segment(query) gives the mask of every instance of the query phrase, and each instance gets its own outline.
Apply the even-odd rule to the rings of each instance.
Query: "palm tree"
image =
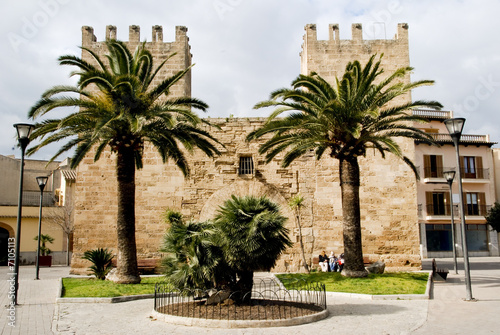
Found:
[[[54,242],[54,238],[51,236],[47,234],[41,234],[40,237],[40,244],[41,242],[40,251],[40,255],[43,256],[47,256],[52,253],[51,249],[46,246],[47,242],[48,243],[52,244]],[[36,241],[38,241],[38,235],[34,237],[35,242]]]
[[[220,153],[215,145],[216,140],[206,131],[198,127],[203,122],[190,108],[205,110],[208,106],[204,102],[190,97],[169,97],[170,90],[191,68],[180,71],[156,84],[157,75],[171,56],[154,69],[152,56],[143,43],[139,45],[133,55],[123,42],[112,40],[105,42],[109,52],[106,56],[108,65],[91,49],[82,48],[91,55],[96,66],[76,56],[68,55],[59,58],[60,65],[74,65],[79,69],[71,74],[79,76],[79,80],[76,86],[56,86],[46,91],[29,112],[29,118],[38,118],[59,107],[79,107],[79,111],[71,113],[59,119],[48,119],[38,123],[32,137],[41,141],[29,150],[28,154],[32,154],[42,147],[60,140],[69,139],[50,160],[75,147],[76,147],[71,163],[71,168],[75,168],[87,154],[93,152],[95,162],[99,159],[106,147],[110,147],[112,152],[116,154],[116,166],[118,197],[117,231],[118,243],[118,257],[117,283],[139,283],[140,279],[137,269],[137,261],[135,235],[135,171],[142,168],[144,142],[150,142],[160,155],[164,163],[170,159],[179,167],[185,176],[189,175],[189,168],[183,148],[190,151],[197,147],[210,157]]]
[[[162,262],[167,280],[178,289],[195,289],[204,290],[212,288],[223,289],[222,284],[233,281],[232,271],[228,268],[222,257],[221,249],[215,243],[215,237],[216,231],[212,222],[184,222],[182,215],[180,213],[168,210],[165,216],[165,221],[170,225],[164,237],[162,252],[167,253]]]
[[[286,168],[297,158],[311,151],[315,152],[316,159],[320,159],[327,150],[329,156],[339,160],[339,173],[342,198],[344,251],[346,262],[344,275],[352,277],[362,277],[368,275],[363,265],[361,234],[359,193],[360,181],[358,157],[365,156],[368,149],[372,148],[384,158],[387,152],[403,160],[418,175],[416,168],[409,158],[405,156],[394,138],[399,137],[417,139],[426,143],[433,143],[432,138],[420,130],[411,126],[411,122],[423,120],[406,112],[414,108],[442,108],[441,104],[435,101],[396,102],[396,98],[409,94],[412,89],[426,85],[431,85],[434,81],[424,80],[411,83],[404,83],[405,77],[412,71],[412,67],[401,67],[387,77],[382,79],[381,56],[376,63],[374,54],[363,68],[359,61],[350,62],[346,67],[344,75],[332,86],[316,73],[309,75],[299,75],[292,83],[292,89],[284,88],[272,92],[269,100],[258,103],[254,108],[277,107],[265,124],[248,135],[247,140],[254,140],[268,134],[274,135],[260,146],[259,152],[266,155],[267,163],[280,153],[285,153],[281,164]],[[276,118],[284,113],[289,113],[282,118]]]
[[[310,272],[309,266],[306,260],[303,240],[301,220],[301,208],[304,207],[304,203],[305,199],[302,195],[298,194],[297,194],[289,200],[289,205],[292,210],[294,210],[298,226],[299,240],[303,265],[307,273],[311,273]]]
[[[221,248],[225,262],[235,271],[239,279],[233,289],[242,292],[251,292],[253,285],[253,277],[254,271],[268,271],[275,266],[277,259],[286,248],[292,245],[291,241],[288,235],[289,230],[284,226],[287,219],[279,213],[279,206],[265,197],[256,197],[252,196],[238,197],[232,195],[219,209],[214,222],[217,230],[217,245]]]

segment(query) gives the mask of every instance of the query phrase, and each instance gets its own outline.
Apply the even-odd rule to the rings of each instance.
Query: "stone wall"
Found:
[[[220,205],[232,195],[266,195],[281,206],[284,215],[289,218],[287,225],[294,245],[279,260],[275,271],[302,271],[296,219],[286,203],[292,196],[300,192],[306,199],[301,215],[306,254],[309,261],[323,250],[339,254],[343,251],[341,198],[337,161],[326,157],[317,162],[312,155],[300,158],[288,168],[281,168],[281,156],[266,164],[263,156],[258,154],[258,147],[265,139],[249,143],[244,140],[248,133],[263,124],[264,118],[225,118],[208,120],[219,127],[209,129],[224,145],[221,156],[213,159],[208,158],[198,149],[190,157],[191,177],[186,179],[173,163],[162,164],[161,159],[150,146],[145,148],[144,168],[136,174],[136,233],[139,258],[161,257],[159,250],[166,227],[162,217],[167,208],[181,211],[186,217],[196,220],[212,219]],[[402,162],[390,156],[384,159],[370,151],[365,158],[360,158],[361,191],[360,189],[362,230],[364,253],[371,258],[385,260],[388,267],[419,266],[420,262],[415,178],[411,170]],[[79,166],[75,197],[75,228],[72,273],[84,273],[88,264],[80,259],[84,251],[99,247],[107,247],[116,250],[116,181],[114,169],[115,157],[108,153],[94,164],[91,152]],[[325,43],[316,41],[314,25],[307,25],[302,55],[302,70],[319,71],[322,76],[339,75],[351,57],[365,61],[374,50],[391,54],[384,56],[384,61],[401,66],[409,64],[407,37],[391,41],[360,42],[359,36],[354,38],[355,42],[345,42],[334,39]],[[239,175],[239,159],[242,155],[252,157],[256,172],[251,175]],[[98,48],[91,28],[84,27],[83,44]],[[408,157],[413,157],[414,147],[412,141],[399,141]],[[331,60],[326,50],[336,43],[340,45],[334,53],[339,60]],[[178,33],[187,41],[184,30],[178,28]],[[152,42],[151,48],[163,49],[158,43]],[[401,52],[390,50],[402,43]],[[406,25],[399,28],[401,34],[406,33]],[[177,45],[188,50],[187,42]],[[177,66],[184,66],[186,62],[178,61]]]
[[[265,195],[280,205],[284,215],[289,218],[288,225],[294,246],[283,255],[275,271],[301,271],[301,261],[296,219],[287,204],[292,196],[299,192],[305,197],[306,201],[301,217],[307,259],[314,257],[322,250],[342,252],[342,213],[338,172],[338,162],[327,157],[317,162],[312,155],[298,160],[288,168],[282,168],[280,156],[267,165],[257,151],[263,140],[253,143],[244,142],[246,135],[265,121],[258,118],[231,118],[227,119],[210,119],[221,128],[211,128],[212,132],[226,147],[218,158],[210,159],[197,149],[190,158],[191,176],[186,180],[172,162],[163,165],[159,156],[149,147],[145,150],[144,168],[137,172],[136,209],[138,258],[162,257],[159,251],[166,226],[162,217],[167,208],[181,211],[186,217],[201,221],[213,218],[219,206],[232,195]],[[375,259],[384,259],[390,266],[419,265],[419,251],[415,181],[412,171],[401,162],[390,156],[385,159],[370,153],[360,160],[361,176],[361,209],[364,253]],[[106,247],[116,250],[116,186],[112,154],[108,154],[95,164],[91,158],[86,158],[79,168],[77,181],[73,271],[86,266],[79,258],[85,250],[100,247]],[[252,176],[238,174],[239,157],[243,155],[252,157],[255,165],[255,172]]]

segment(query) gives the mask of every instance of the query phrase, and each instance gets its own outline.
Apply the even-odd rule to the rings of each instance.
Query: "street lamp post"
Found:
[[[38,241],[37,251],[36,264],[36,278],[34,279],[38,280],[39,278],[39,262],[40,254],[41,232],[42,215],[43,201],[43,191],[47,183],[48,177],[46,176],[37,176],[36,179],[40,189],[40,199],[39,214],[38,235],[37,239]]]
[[[458,274],[457,269],[456,247],[455,246],[455,230],[454,223],[453,202],[452,185],[455,175],[455,171],[444,171],[443,174],[449,186],[450,192],[450,205],[451,221],[452,243],[452,248],[454,263],[454,268],[455,274]]]
[[[466,301],[470,301],[474,300],[472,296],[471,282],[469,264],[468,251],[466,235],[465,211],[462,186],[461,167],[459,151],[459,142],[465,121],[465,118],[452,118],[444,121],[445,124],[454,144],[456,153],[458,178],[459,196],[461,219],[462,248],[464,255],[464,265],[466,289]]]
[[[18,282],[19,274],[20,246],[21,232],[22,204],[23,185],[24,163],[25,150],[30,141],[29,137],[35,125],[19,123],[14,125],[17,131],[17,136],[19,144],[21,148],[20,180],[19,185],[18,203],[17,224],[15,248],[14,279],[15,277],[14,286],[14,295],[12,295],[12,300],[11,304],[17,305],[17,301],[19,281]]]

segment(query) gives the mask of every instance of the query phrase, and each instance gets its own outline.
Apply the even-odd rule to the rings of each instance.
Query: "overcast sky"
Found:
[[[328,23],[340,24],[340,39],[351,39],[351,23],[362,23],[365,39],[393,38],[399,22],[409,23],[410,63],[415,69],[411,80],[432,79],[436,81],[435,86],[414,90],[412,98],[439,100],[445,109],[455,111],[455,116],[467,118],[465,132],[469,134],[490,134],[492,141],[500,142],[500,47],[499,26],[500,0],[473,1],[469,0],[372,1],[334,0],[188,0],[181,1],[125,0],[23,0],[18,1],[2,1],[0,5],[0,140],[0,154],[20,156],[20,149],[16,148],[14,123],[28,121],[27,112],[47,88],[60,84],[74,83],[75,79],[68,78],[71,68],[57,65],[57,57],[66,54],[80,55],[81,26],[92,26],[99,42],[105,39],[105,25],[116,25],[118,39],[128,41],[128,25],[139,25],[141,29],[141,40],[151,41],[151,26],[163,25],[165,43],[174,41],[176,25],[187,26],[194,66],[192,77],[192,95],[210,104],[209,117],[226,117],[267,116],[268,111],[252,110],[255,103],[267,98],[271,91],[288,85],[300,73],[300,53],[305,24],[317,24],[318,39],[328,39]],[[51,147],[40,152],[32,158],[49,159],[57,148]]]

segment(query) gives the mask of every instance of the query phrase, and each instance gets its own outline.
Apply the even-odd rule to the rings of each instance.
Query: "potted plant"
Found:
[[[52,262],[52,256],[50,256],[51,251],[46,245],[46,244],[54,242],[54,238],[47,234],[41,234],[40,237],[40,251],[39,262],[39,266],[46,266],[50,267]],[[38,241],[38,236],[35,236],[33,240]]]

